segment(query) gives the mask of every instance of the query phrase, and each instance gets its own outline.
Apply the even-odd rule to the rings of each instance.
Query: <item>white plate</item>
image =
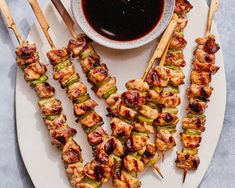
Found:
[[[18,140],[22,156],[30,176],[35,186],[39,188],[55,188],[69,187],[60,154],[55,147],[51,146],[47,129],[44,125],[37,105],[37,99],[33,91],[24,81],[22,72],[19,69],[17,73],[16,90],[16,104],[17,126]],[[206,113],[207,117],[207,128],[204,134],[200,150],[201,163],[197,172],[190,172],[185,183],[182,186],[182,171],[176,168],[174,163],[176,150],[181,146],[178,138],[178,146],[172,151],[168,153],[165,162],[160,166],[165,178],[161,181],[156,174],[151,169],[147,170],[141,174],[142,187],[163,187],[167,188],[178,187],[193,188],[197,187],[201,181],[209,165],[216,147],[222,129],[225,109],[226,97],[226,87],[224,67],[222,52],[221,49],[216,56],[216,62],[221,68],[218,73],[213,78],[213,84],[214,90],[209,107]],[[126,51],[120,51],[108,49],[100,46],[96,46],[97,51],[102,56],[102,61],[108,65],[111,75],[116,75],[119,91],[123,91],[125,83],[130,79],[139,78],[143,73],[151,53],[155,47],[155,43],[151,43],[138,49]],[[205,28],[208,8],[205,1],[191,0],[194,8],[188,16],[189,23],[185,32],[188,45],[185,50],[187,65],[184,69],[185,74],[189,75],[190,71],[192,53],[195,45],[194,40],[196,37],[203,36]],[[58,83],[52,80],[51,76],[52,70],[48,65],[48,69],[49,80],[56,89],[58,98],[63,101],[64,111],[67,115],[69,124],[78,130],[76,139],[83,149],[83,155],[85,162],[92,159],[91,149],[86,140],[86,137],[79,125],[74,122],[75,119],[73,115],[72,104],[67,98],[65,93],[60,87]],[[56,46],[61,47],[66,45],[70,37],[69,33],[51,3],[43,11],[52,27],[50,31],[52,38],[55,42]],[[41,60],[47,64],[45,54],[50,48],[37,23],[33,26],[28,38],[32,42],[36,42],[40,53]],[[105,119],[106,124],[104,126],[110,133],[109,123],[110,119],[105,116],[106,112],[104,102],[98,99],[90,92],[92,97],[100,103],[97,110]],[[181,95],[183,102],[180,108],[180,115],[182,118],[185,113],[186,98],[185,97],[185,90],[189,82],[188,75],[187,77],[186,84],[181,87]],[[82,73],[78,63],[73,61],[82,76],[82,80],[88,84]],[[213,32],[219,41],[219,37],[215,27],[213,27]],[[69,1],[64,1],[68,10],[70,8]],[[178,123],[178,134],[182,123]],[[107,184],[103,187],[111,187],[111,184]]]

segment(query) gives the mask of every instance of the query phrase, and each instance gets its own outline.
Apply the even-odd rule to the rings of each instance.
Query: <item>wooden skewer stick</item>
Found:
[[[156,171],[158,172],[162,179],[164,178],[161,172],[159,167],[156,165],[153,166]]]
[[[218,9],[219,5],[219,0],[212,0],[211,3],[211,4],[208,17],[207,26],[206,32],[206,36],[210,34],[212,25],[213,18],[215,13]]]
[[[149,72],[156,60],[162,57],[162,55],[170,39],[177,24],[178,17],[175,15],[174,15],[170,23],[163,34],[159,43],[156,50],[155,51],[147,67],[143,76],[142,75],[142,80],[145,80],[148,75]]]
[[[0,7],[2,14],[4,17],[7,25],[9,29],[12,29],[14,33],[19,44],[22,44],[23,41],[19,31],[18,30],[13,19],[11,15],[8,7],[5,1],[6,0],[1,0],[0,3]]]
[[[183,180],[183,184],[185,182],[188,171],[188,169],[186,167],[184,170]]]
[[[29,2],[34,12],[41,27],[52,49],[55,49],[55,46],[50,36],[48,31],[50,27],[45,17],[44,16],[39,4],[38,4],[37,0],[29,0]]]
[[[164,66],[166,59],[169,48],[170,47],[171,39],[170,39],[166,47],[162,56],[159,64],[160,66]]]
[[[68,28],[73,37],[76,39],[78,38],[78,34],[76,32],[74,28],[74,24],[75,25],[73,20],[64,6],[60,0],[51,0],[53,3],[55,7],[61,16]]]
[[[162,162],[164,162],[166,151],[162,151],[161,154],[162,152]]]

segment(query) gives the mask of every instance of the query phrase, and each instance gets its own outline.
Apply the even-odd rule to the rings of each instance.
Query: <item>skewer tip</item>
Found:
[[[161,177],[163,179],[164,178],[161,172],[159,167],[156,165],[153,166],[154,168],[158,173]]]
[[[188,171],[187,169],[184,169],[183,179],[183,183],[185,183],[186,178]]]
[[[164,162],[166,151],[162,151],[162,162]]]

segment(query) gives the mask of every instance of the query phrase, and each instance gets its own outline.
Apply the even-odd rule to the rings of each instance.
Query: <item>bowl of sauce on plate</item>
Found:
[[[84,32],[86,34],[92,39],[96,42],[100,44],[111,48],[120,49],[127,49],[136,48],[146,44],[157,38],[164,30],[168,24],[173,13],[174,5],[174,0],[72,0],[72,8],[74,16],[79,25]]]

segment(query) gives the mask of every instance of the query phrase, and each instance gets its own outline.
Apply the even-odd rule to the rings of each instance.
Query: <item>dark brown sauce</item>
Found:
[[[152,31],[159,22],[163,14],[164,8],[165,0],[82,0],[82,5],[84,14],[87,20],[94,30],[100,34],[110,39],[115,40],[124,41],[128,41],[140,38]]]

